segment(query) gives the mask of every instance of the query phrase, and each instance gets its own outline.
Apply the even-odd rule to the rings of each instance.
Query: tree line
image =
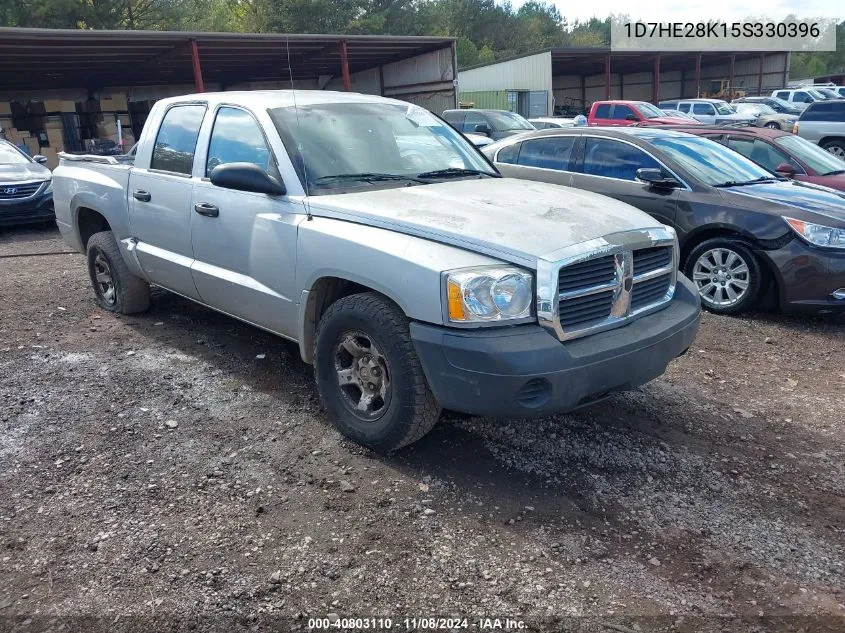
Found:
[[[491,0],[0,0],[0,26],[95,29],[138,29],[204,31],[370,34],[411,35],[444,35],[458,38],[458,58],[462,66],[483,63],[539,49],[557,46],[609,46],[611,21],[598,19],[569,23],[553,5],[541,0],[530,0],[517,8],[510,3]]]
[[[458,38],[458,62],[464,67],[551,47],[585,47],[610,46],[611,17],[569,22],[554,5],[542,0],[530,0],[516,8],[510,1],[480,0],[0,0],[0,26],[93,29],[136,29],[202,31],[370,34],[451,36]],[[832,52],[797,53],[792,56],[792,78],[803,78],[845,70],[845,20],[837,25],[837,50]]]

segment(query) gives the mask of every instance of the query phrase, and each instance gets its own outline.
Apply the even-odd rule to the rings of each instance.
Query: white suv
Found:
[[[661,109],[668,109],[681,111],[690,115],[700,122],[705,124],[742,123],[753,123],[756,118],[740,114],[724,100],[699,98],[701,99],[690,99],[662,101],[658,104]]]
[[[802,88],[800,89],[792,89],[776,90],[772,92],[771,96],[776,97],[788,102],[795,107],[801,110],[805,109],[812,103],[819,101],[825,101],[825,97],[811,88]]]

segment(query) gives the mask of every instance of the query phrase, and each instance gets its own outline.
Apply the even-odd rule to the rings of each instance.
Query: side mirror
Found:
[[[632,121],[636,121],[637,119],[635,115],[633,114],[628,114],[627,116],[626,114],[625,120]]]
[[[652,187],[664,189],[673,189],[679,187],[680,183],[673,177],[664,175],[661,169],[653,168],[639,168],[636,173],[636,178]]]
[[[46,164],[48,160],[49,159],[45,156],[39,154],[32,157],[34,161],[40,164]]]
[[[785,162],[778,165],[775,169],[776,173],[786,177],[791,178],[796,175],[796,170],[793,166]]]
[[[259,193],[275,196],[286,194],[285,185],[253,163],[237,162],[220,165],[214,168],[210,175],[210,182],[217,186],[229,189]]]
[[[489,125],[485,124],[479,124],[474,127],[474,132],[488,136],[492,134],[492,130]]]

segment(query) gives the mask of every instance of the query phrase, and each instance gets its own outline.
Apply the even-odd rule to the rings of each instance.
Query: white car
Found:
[[[726,101],[718,99],[705,99],[686,99],[666,101],[661,101],[658,106],[664,110],[675,110],[689,114],[700,122],[706,124],[753,123],[755,118],[737,113]]]
[[[772,92],[771,96],[776,97],[788,102],[791,105],[803,111],[812,103],[819,101],[824,101],[825,97],[814,89],[810,88],[802,88],[800,89],[790,89],[776,90]]]
[[[553,117],[540,117],[529,119],[529,122],[537,129],[543,129],[566,128],[575,126],[575,118]]]

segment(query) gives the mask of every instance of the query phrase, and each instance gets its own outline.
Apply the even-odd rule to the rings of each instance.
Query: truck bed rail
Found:
[[[134,161],[134,156],[120,155],[115,155],[109,156],[89,154],[72,154],[64,152],[59,152],[58,157],[63,160],[74,162],[87,162],[114,165],[131,165]]]

